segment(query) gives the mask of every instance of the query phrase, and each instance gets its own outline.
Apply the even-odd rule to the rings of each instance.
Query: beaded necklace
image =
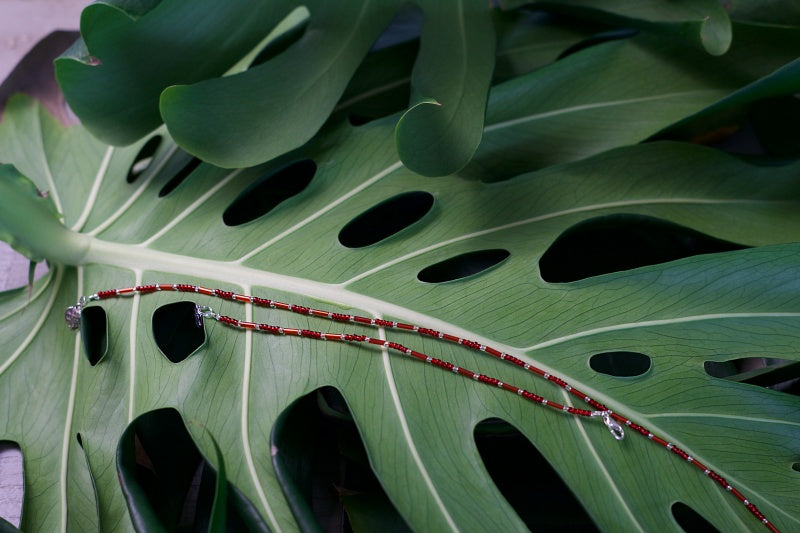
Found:
[[[295,336],[327,341],[372,344],[388,350],[392,350],[481,383],[508,391],[534,403],[554,409],[573,416],[601,419],[615,439],[622,440],[626,434],[622,425],[641,435],[694,466],[740,501],[752,515],[774,533],[780,532],[753,503],[721,476],[681,449],[595,400],[572,386],[562,379],[506,353],[486,345],[443,332],[412,324],[333,312],[252,296],[187,284],[153,284],[100,291],[88,296],[82,296],[76,304],[67,308],[64,318],[71,329],[79,329],[82,309],[90,302],[120,297],[164,291],[195,293],[231,301],[293,312],[298,314],[373,327],[403,330],[461,345],[517,366],[553,383],[571,395],[591,406],[594,410],[583,409],[561,404],[492,377],[472,371],[393,342],[360,334],[330,333],[298,328],[292,328],[239,320],[216,312],[209,306],[196,306],[195,319],[199,328],[204,319],[210,319],[239,330],[249,330],[275,335]]]

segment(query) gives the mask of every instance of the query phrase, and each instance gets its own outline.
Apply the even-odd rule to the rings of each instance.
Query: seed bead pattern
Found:
[[[548,373],[511,355],[480,343],[446,333],[412,324],[320,310],[258,297],[238,294],[228,291],[187,284],[152,284],[125,288],[107,290],[83,297],[65,313],[68,325],[74,329],[75,317],[87,303],[105,299],[164,291],[195,293],[241,303],[282,310],[335,321],[416,332],[421,335],[443,340],[485,353],[535,374],[553,383],[590,406],[595,410],[581,409],[561,404],[488,376],[464,368],[406,347],[398,343],[358,334],[329,333],[305,329],[283,327],[267,324],[244,321],[216,313],[210,306],[198,306],[199,316],[217,321],[232,328],[256,331],[276,335],[296,336],[319,340],[354,343],[367,343],[392,350],[492,387],[504,389],[535,403],[575,416],[601,418],[615,439],[620,440],[624,437],[623,425],[638,433],[697,468],[741,502],[749,512],[773,533],[781,532],[739,491],[718,474],[680,448],[657,436],[644,427],[611,410],[558,377]]]

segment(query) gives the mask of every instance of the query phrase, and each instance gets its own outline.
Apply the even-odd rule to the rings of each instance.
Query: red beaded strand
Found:
[[[153,284],[102,291],[82,299],[72,308],[78,311],[88,302],[116,297],[165,291],[190,292],[242,303],[247,303],[336,321],[416,332],[421,335],[443,340],[491,355],[496,358],[527,370],[553,383],[593,407],[594,411],[563,405],[496,379],[452,364],[406,347],[398,343],[357,334],[328,333],[306,329],[288,328],[267,324],[244,321],[218,314],[208,307],[200,307],[202,317],[212,319],[234,328],[257,331],[277,335],[289,335],[328,341],[368,343],[396,351],[427,363],[485,384],[514,393],[528,400],[575,416],[592,417],[601,416],[615,438],[621,439],[624,433],[621,427],[610,420],[615,420],[659,445],[701,470],[704,474],[738,499],[752,515],[774,533],[781,533],[739,490],[729,484],[724,478],[684,451],[623,416],[614,412],[558,377],[548,373],[511,355],[480,343],[435,330],[411,324],[321,310],[259,297],[238,294],[228,291],[187,284]]]

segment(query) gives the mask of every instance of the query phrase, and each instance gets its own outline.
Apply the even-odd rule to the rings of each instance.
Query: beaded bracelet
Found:
[[[563,380],[516,357],[486,345],[443,332],[412,324],[327,311],[222,290],[187,284],[153,284],[101,291],[88,296],[82,296],[76,304],[67,308],[64,319],[71,330],[80,328],[82,310],[88,303],[105,299],[164,291],[195,293],[231,301],[293,312],[298,314],[373,327],[403,330],[461,345],[517,366],[551,382],[590,406],[595,410],[581,409],[561,404],[492,377],[472,371],[393,342],[360,334],[330,333],[298,328],[292,328],[239,320],[216,312],[209,306],[195,306],[195,320],[198,327],[202,326],[203,320],[210,319],[236,329],[256,331],[269,334],[295,336],[327,341],[372,344],[388,350],[392,350],[481,383],[508,391],[537,404],[555,409],[569,415],[601,419],[615,439],[622,440],[625,434],[622,424],[701,470],[704,474],[738,499],[752,515],[774,533],[780,532],[751,501],[722,477],[686,452],[588,396]]]

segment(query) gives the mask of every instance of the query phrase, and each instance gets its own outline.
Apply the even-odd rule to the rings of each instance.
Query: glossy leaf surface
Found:
[[[293,155],[314,160],[318,171],[309,186],[262,217],[240,226],[226,226],[222,215],[241,193],[285,160],[233,172],[201,163],[169,196],[157,194],[186,159],[166,136],[151,165],[133,184],[125,178],[146,138],[127,148],[111,148],[90,138],[78,126],[65,130],[25,99],[14,99],[0,128],[0,154],[41,188],[47,184],[69,230],[81,236],[51,250],[52,272],[35,286],[32,298],[23,290],[0,294],[0,410],[0,438],[19,442],[26,461],[25,531],[76,528],[78,517],[96,514],[92,478],[97,486],[99,522],[107,528],[128,528],[127,510],[113,465],[118,440],[131,421],[150,411],[171,406],[209,430],[221,449],[228,479],[252,503],[271,530],[292,530],[297,526],[271,461],[269,438],[274,422],[296,399],[327,385],[340,390],[357,424],[373,468],[395,507],[414,530],[526,528],[481,466],[473,435],[476,424],[497,417],[517,427],[551,463],[601,529],[680,531],[671,511],[674,501],[683,501],[721,531],[750,530],[760,526],[741,504],[691,466],[635,433],[618,443],[597,420],[577,420],[505,392],[378,349],[289,337],[270,337],[206,322],[207,345],[177,365],[162,356],[148,328],[156,308],[184,297],[169,292],[103,302],[108,315],[109,355],[94,368],[82,358],[79,335],[63,326],[64,309],[82,295],[105,289],[157,282],[195,283],[329,310],[417,323],[492,345],[542,367],[690,452],[740,488],[780,529],[800,528],[800,478],[792,466],[800,455],[797,396],[708,376],[703,363],[753,356],[800,361],[800,223],[798,166],[755,166],[709,148],[665,142],[623,148],[490,185],[450,175],[433,181],[402,167],[395,148],[393,119],[331,129]],[[541,280],[537,260],[561,234],[581,221],[614,213],[651,217],[754,248],[699,256],[558,285]],[[380,335],[561,402],[568,399],[551,384],[476,351],[405,333],[369,330],[279,311],[208,299],[219,313],[285,326]],[[353,217],[398,194],[420,190],[435,197],[433,209],[412,225],[371,247],[341,247],[336,235]],[[501,248],[509,252],[508,259],[478,274],[447,283],[427,284],[416,278],[421,269],[467,252]],[[595,372],[588,363],[594,354],[612,352],[638,352],[650,358],[651,368],[642,375],[622,378]],[[17,238],[33,247],[40,241],[34,218]],[[193,438],[211,461],[217,454],[199,432]]]
[[[140,3],[111,0],[87,7],[81,21],[82,40],[57,61],[58,77],[72,108],[91,131],[111,144],[126,145],[149,133],[163,121],[178,144],[186,151],[218,166],[232,168],[260,164],[306,143],[325,123],[343,96],[348,100],[367,96],[346,92],[364,58],[405,3],[399,0],[308,1],[299,11],[296,2],[282,0],[253,5],[240,0],[223,4],[206,0],[189,4],[176,0]],[[512,42],[511,55],[524,62],[547,54],[525,52],[525,46],[537,41],[547,49],[563,38],[574,39],[575,29],[551,32],[553,24],[547,17],[530,20],[530,39],[504,33],[496,38],[494,28],[511,31],[496,20],[505,18],[485,0],[416,0],[422,22],[420,44],[403,76],[411,79],[406,115],[397,124],[397,150],[406,167],[428,176],[448,175],[468,165],[482,138],[488,92],[494,69],[496,43],[499,51]],[[581,2],[534,3],[535,8],[584,17],[589,28],[599,22],[617,27],[636,28],[673,43],[703,43],[691,48],[697,55],[723,54],[731,43],[731,23],[716,0],[671,3],[667,9],[658,2],[628,3],[609,0],[598,3]],[[263,63],[247,66],[251,57],[270,44],[277,46]],[[508,65],[501,56],[500,76]],[[290,32],[292,39],[276,44]],[[505,7],[515,7],[522,2],[509,2]]]

